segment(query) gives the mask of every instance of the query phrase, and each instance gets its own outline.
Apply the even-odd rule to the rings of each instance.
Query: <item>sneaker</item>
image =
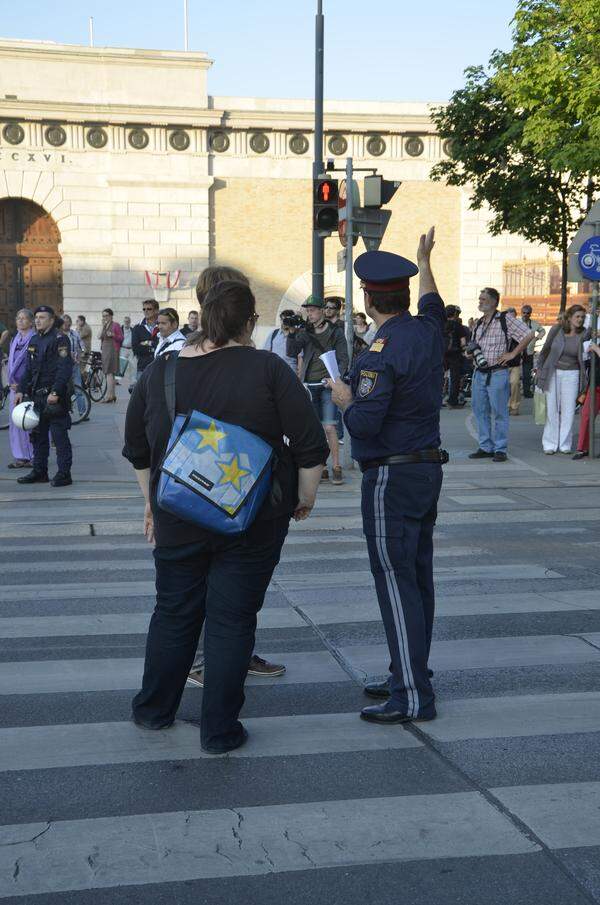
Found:
[[[286,669],[285,665],[271,663],[260,657],[254,654],[251,658],[248,670],[248,675],[257,676],[275,677],[283,675],[285,673]]]
[[[321,479],[322,482],[329,481],[329,473],[327,468],[324,468],[322,472]]]
[[[573,460],[580,460],[589,455],[588,451],[577,451],[572,457]]]
[[[495,452],[493,455],[493,461],[496,462],[506,462],[507,460],[507,454],[504,452]]]
[[[494,457],[494,453],[490,451],[489,452],[479,448],[476,452],[469,455],[469,459],[477,459],[492,458]]]
[[[192,668],[189,673],[187,681],[191,684],[198,687],[203,688],[204,686],[204,668],[196,669]]]
[[[336,485],[340,485],[344,483],[343,479],[342,468],[338,466],[333,468],[332,479],[332,484]]]

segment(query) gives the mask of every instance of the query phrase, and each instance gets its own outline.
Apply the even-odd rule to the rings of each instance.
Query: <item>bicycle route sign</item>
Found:
[[[581,246],[578,253],[578,264],[583,277],[591,281],[600,281],[600,236],[594,236],[585,240]]]

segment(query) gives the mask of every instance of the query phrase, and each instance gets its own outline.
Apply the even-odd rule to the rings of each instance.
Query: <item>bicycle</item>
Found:
[[[9,399],[10,390],[8,386],[3,386],[0,392],[0,430],[5,430],[9,428],[10,422]]]
[[[101,353],[97,352],[91,352],[87,362],[82,359],[82,388],[86,391],[93,402],[100,402],[105,396],[107,388],[107,380],[102,368],[102,362]]]
[[[89,392],[82,386],[73,387],[70,400],[71,412],[71,422],[73,426],[89,419],[91,408],[91,398]],[[78,397],[85,399],[85,409],[80,414],[78,402]]]

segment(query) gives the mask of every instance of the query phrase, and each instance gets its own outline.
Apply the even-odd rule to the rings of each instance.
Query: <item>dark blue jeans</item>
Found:
[[[196,651],[203,622],[205,626],[204,648],[205,674],[201,716],[201,742],[203,747],[213,751],[225,751],[237,746],[243,730],[238,717],[244,702],[244,683],[254,647],[257,617],[287,534],[289,517],[255,523],[247,533],[237,538],[207,534],[207,540],[174,547],[161,546],[154,549],[157,598],[148,633],[142,689],[133,700],[133,715],[137,721],[152,728],[161,728],[173,723]]]

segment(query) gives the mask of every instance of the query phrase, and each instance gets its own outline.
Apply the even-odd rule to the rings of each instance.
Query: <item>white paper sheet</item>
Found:
[[[323,362],[332,380],[334,381],[340,377],[340,373],[336,357],[335,351],[331,350],[320,355],[319,357]]]

